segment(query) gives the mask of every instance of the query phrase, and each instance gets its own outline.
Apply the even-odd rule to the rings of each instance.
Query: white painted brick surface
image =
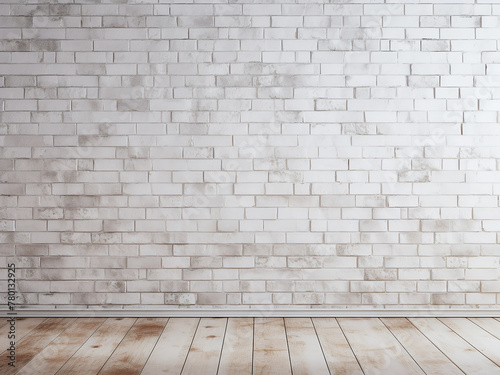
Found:
[[[66,308],[163,306],[202,307],[257,306],[359,308],[498,308],[500,304],[500,220],[499,123],[500,83],[499,6],[485,2],[436,0],[431,2],[313,1],[185,1],[153,0],[103,4],[72,0],[67,4],[0,0],[0,234],[2,265],[15,262],[19,270],[18,294],[26,307]]]

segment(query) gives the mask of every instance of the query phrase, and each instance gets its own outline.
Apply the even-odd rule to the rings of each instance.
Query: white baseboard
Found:
[[[500,317],[500,310],[496,309],[423,309],[419,310],[395,309],[364,309],[271,309],[267,310],[235,309],[192,309],[98,309],[66,310],[51,309],[43,310],[19,310],[15,311],[17,317]],[[12,312],[0,310],[0,316],[7,317],[13,316]]]

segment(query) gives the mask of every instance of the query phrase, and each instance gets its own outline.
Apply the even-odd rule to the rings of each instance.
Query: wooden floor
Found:
[[[16,368],[10,367],[6,350],[0,356],[0,374],[79,374],[123,375],[138,374],[148,375],[179,374],[205,375],[209,374],[234,375],[257,374],[295,375],[364,374],[431,374],[442,375],[467,374],[489,375],[500,374],[500,320],[491,318],[313,318],[80,318],[28,318],[17,320]],[[4,320],[0,324],[0,342],[3,348],[8,348],[8,323]]]

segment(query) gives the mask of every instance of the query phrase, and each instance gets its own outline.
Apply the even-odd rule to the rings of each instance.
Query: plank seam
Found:
[[[202,318],[198,319],[198,323],[194,332],[193,335],[192,339],[186,354],[186,359],[185,357],[184,362],[180,372],[181,375],[183,371],[186,363],[189,356],[190,351],[198,330],[199,326],[201,323],[201,319]]]
[[[340,323],[336,317],[335,319],[340,329],[349,347],[361,370],[364,375],[365,373],[365,372],[363,368],[350,343],[348,338],[343,329]]]
[[[500,340],[500,336],[498,336],[490,332],[485,328],[479,324],[469,318],[466,319],[473,323],[477,326],[479,327],[494,337]]]
[[[286,324],[286,320],[285,318],[281,318],[283,319],[283,324],[285,332],[285,339],[286,339],[288,355],[290,366],[291,375],[293,375],[293,367],[291,357],[290,348],[288,340],[288,337]]]
[[[91,338],[95,333],[108,319],[106,319],[102,321],[100,325],[98,325],[95,329],[87,338],[69,357],[61,366],[56,372],[54,375],[58,375],[57,374],[74,356],[87,342],[87,341],[91,339]]]
[[[329,367],[328,362],[322,344],[316,329],[314,322],[314,320],[310,318],[310,320],[312,324],[317,339],[322,352],[323,356],[325,360],[326,365],[330,375],[331,375],[330,365]]]
[[[46,346],[41,349],[27,362],[20,368],[16,371],[16,372],[20,371],[31,362],[32,362],[34,358],[44,350],[51,344],[61,335],[67,330],[75,324],[78,320],[78,318],[75,318],[73,322],[67,327],[64,329],[51,340]],[[25,336],[26,337],[25,335],[23,338],[23,340]]]
[[[490,358],[481,350],[474,345],[467,339],[444,322],[442,321],[438,318],[435,318],[444,325],[457,335],[459,337],[467,343],[479,353],[483,355],[483,356],[494,364],[498,367],[500,367],[499,364],[494,361]],[[486,331],[488,334],[490,333]],[[497,338],[494,336],[493,336],[493,337]]]
[[[137,323],[139,319],[140,318],[136,318],[136,319],[121,339],[107,359],[101,367],[97,373],[97,375],[100,373],[105,366],[116,351],[118,348],[130,331]]]
[[[382,323],[391,334],[412,359],[422,371],[423,373],[427,375],[427,374],[420,364],[418,362],[411,354],[408,350],[403,344],[396,336],[391,330],[384,322],[383,320],[379,318],[378,320]]]
[[[165,324],[156,341],[144,364],[141,369],[139,373],[140,374],[141,374],[149,360],[157,345],[162,335],[165,330],[170,318],[165,322]]]
[[[410,323],[411,324],[430,342],[451,362],[461,371],[465,374],[467,373],[454,361],[444,353],[444,351],[439,348],[429,337],[414,324],[413,323],[410,319],[407,319]]]
[[[225,340],[228,326],[229,320],[229,318],[226,318],[225,330],[224,333],[219,356],[218,364],[216,374],[218,374],[219,373],[222,356],[224,348]]]

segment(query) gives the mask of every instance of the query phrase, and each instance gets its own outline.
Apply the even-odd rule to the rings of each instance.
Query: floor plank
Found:
[[[135,318],[108,318],[58,372],[57,375],[93,375],[97,374],[116,348],[126,334],[132,326],[136,320]]]
[[[490,374],[488,375],[500,374],[500,368],[476,350],[448,327],[435,318],[410,318],[409,320],[451,360],[463,371],[469,375]]]
[[[335,318],[313,318],[312,320],[328,365],[331,375],[362,375],[363,373],[346,339]]]
[[[285,318],[285,324],[293,375],[305,375],[309,374],[322,375],[329,375],[329,370],[313,325],[310,318]]]
[[[464,373],[456,366],[417,329],[405,318],[381,318],[382,322],[384,323],[420,366],[426,374],[436,374],[461,375]]]
[[[128,332],[122,341],[113,353],[98,375],[138,375],[144,366],[167,322],[168,318],[139,318],[134,325]]]
[[[252,375],[253,325],[253,318],[229,318],[221,357],[218,375],[232,375],[236,374],[241,375]]]
[[[76,318],[48,318],[28,333],[16,346],[16,367],[9,366],[10,359],[5,355],[0,355],[0,374],[5,375],[14,374],[27,363],[76,320]]]
[[[499,339],[500,339],[500,321],[497,320],[493,318],[469,318],[469,320],[481,327]]]
[[[17,345],[26,334],[27,334],[37,326],[47,319],[45,318],[17,318],[15,325],[15,341]],[[0,352],[2,356],[9,347],[11,339],[8,337],[10,329],[10,323],[0,328]]]
[[[380,320],[376,318],[339,318],[338,321],[340,326],[344,332],[365,374],[406,374],[404,375],[416,374],[423,375],[424,373],[416,363]]]
[[[227,322],[227,318],[202,318],[196,333],[182,372],[183,375],[197,375],[201,374],[208,375],[217,373]]]
[[[494,318],[338,318],[229,318],[125,318],[47,318],[20,318],[16,324],[17,364],[15,371],[8,367],[6,353],[0,356],[0,373],[24,375],[38,374],[127,375],[190,375],[194,374],[243,375],[275,374],[280,375],[323,375],[400,374],[457,375],[465,373],[469,375],[500,375],[500,321]],[[6,335],[9,327],[5,324],[0,329]]]
[[[500,367],[500,340],[466,318],[439,318],[439,320],[459,335],[470,344]]]
[[[283,318],[255,318],[254,333],[254,354],[253,373],[260,375],[284,375],[291,374],[291,368],[284,322]]]
[[[105,318],[79,318],[76,322],[69,327],[63,332],[53,341],[38,354],[25,366],[16,375],[47,374],[55,374],[64,364],[83,344],[105,320]]]
[[[179,375],[182,369],[199,323],[200,318],[170,318],[153,351],[144,368],[140,375]]]

